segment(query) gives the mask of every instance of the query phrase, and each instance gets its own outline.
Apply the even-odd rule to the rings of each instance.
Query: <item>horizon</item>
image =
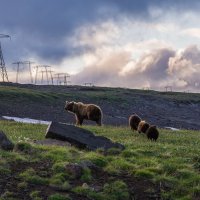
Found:
[[[25,83],[8,82],[4,82],[0,81],[0,86],[15,86],[20,85],[24,86],[28,85],[37,86],[35,87],[39,86],[50,87],[54,86],[69,87],[81,87],[94,88],[94,87],[98,88],[115,89],[133,90],[136,90],[149,92],[154,91],[152,92],[170,93],[182,93],[195,94],[199,94],[200,92],[196,91],[188,90],[173,90],[173,86],[172,88],[167,86],[167,90],[166,87],[158,89],[157,90],[152,88],[131,88],[127,87],[113,86],[107,86],[95,85],[91,83],[91,86],[90,83],[76,84],[70,84],[66,85],[62,84],[43,84]]]

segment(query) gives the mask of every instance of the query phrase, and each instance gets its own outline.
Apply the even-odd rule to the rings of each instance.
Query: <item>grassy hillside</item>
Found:
[[[169,92],[162,92],[139,90],[119,88],[92,87],[76,86],[49,86],[27,85],[14,84],[6,85],[0,84],[0,117],[4,115],[20,117],[27,117],[35,119],[40,119],[50,121],[56,121],[74,123],[74,116],[64,111],[64,107],[65,101],[80,101],[84,103],[93,103],[97,104],[102,108],[104,116],[103,119],[103,123],[107,125],[127,125],[127,120],[130,115],[135,112],[142,118],[153,124],[155,124],[161,127],[169,126],[182,129],[195,129],[200,130],[199,114],[200,106],[200,94]]]
[[[135,102],[137,102],[137,95],[143,95],[144,98],[150,98],[156,97],[165,100],[171,100],[178,103],[200,103],[200,93],[192,93],[170,92],[161,92],[149,90],[139,90],[135,89],[115,88],[95,87],[73,86],[41,86],[31,85],[33,86],[27,85],[17,85],[13,84],[12,86],[8,86],[0,85],[0,94],[1,98],[23,98],[29,100],[34,100],[39,101],[44,100],[44,101],[48,100],[52,101],[58,99],[59,97],[63,97],[77,100],[84,97],[87,98],[101,100],[105,100],[107,99],[114,102],[120,102],[120,100],[126,101],[125,97],[134,95]]]
[[[126,127],[122,127],[106,126],[102,127],[90,126],[83,127],[92,131],[96,134],[106,136],[114,141],[119,142],[125,145],[126,149],[119,154],[113,149],[105,155],[101,150],[93,152],[78,149],[74,147],[43,146],[34,143],[34,140],[43,139],[45,131],[47,127],[44,125],[30,125],[12,122],[8,122],[0,121],[0,128],[7,133],[10,139],[16,143],[16,147],[14,152],[8,152],[0,151],[0,199],[30,199],[39,200],[43,199],[58,200],[71,199],[120,200],[139,199],[143,200],[148,199],[175,199],[188,200],[200,198],[200,131],[181,131],[175,132],[164,130],[160,130],[160,136],[157,143],[148,141],[144,135],[140,135],[132,132]],[[75,177],[75,174],[69,172],[68,167],[73,163],[81,163],[84,161],[90,161],[99,167],[95,169],[84,168],[79,177]]]

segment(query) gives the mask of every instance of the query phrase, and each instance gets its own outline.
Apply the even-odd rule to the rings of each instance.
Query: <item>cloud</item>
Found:
[[[156,80],[157,83],[161,82],[159,81],[165,79],[167,73],[166,70],[168,67],[168,62],[170,57],[173,57],[175,52],[174,51],[170,49],[165,48],[163,49],[156,49],[151,51],[150,53],[146,54],[143,55],[128,73],[128,76],[142,76],[147,78],[145,79],[147,79],[152,82],[152,81]]]
[[[200,28],[189,28],[191,29],[186,29],[181,32],[183,35],[186,35],[198,38],[200,38]]]
[[[120,1],[122,0],[84,0],[84,4],[81,0],[47,0],[49,1],[31,0],[27,1],[23,0],[14,1],[10,0],[0,0],[1,9],[0,16],[0,29],[2,33],[6,33],[11,35],[13,39],[11,44],[5,47],[8,52],[9,50],[8,60],[19,60],[25,57],[28,58],[34,55],[37,59],[59,64],[59,63],[67,57],[75,56],[83,53],[86,49],[80,46],[78,48],[72,45],[66,38],[71,38],[76,32],[81,27],[85,26],[86,27],[101,22],[112,20],[117,22],[124,17],[131,18],[135,20],[150,22],[148,21],[156,20],[161,17],[166,8],[176,8],[180,11],[198,10],[199,4],[197,0],[190,2],[185,0],[174,1],[142,0],[138,1],[128,0]],[[161,31],[166,29],[162,25],[158,27]],[[97,33],[99,38],[95,38],[101,41],[101,34]],[[83,40],[87,38],[79,38]]]
[[[72,36],[71,41],[73,45],[71,46],[79,48],[82,47],[88,47],[92,49],[95,47],[98,47],[104,45],[109,45],[113,42],[114,38],[116,40],[119,36],[119,27],[111,20],[109,21],[101,22],[101,23],[85,25],[80,27],[76,29],[75,33],[76,34]]]
[[[79,73],[73,77],[74,83],[93,82],[98,85],[133,87],[139,87],[148,86],[157,89],[169,84],[178,89],[189,88],[198,89],[197,77],[199,74],[199,51],[196,46],[184,47],[196,42],[196,38],[199,37],[199,28],[195,26],[197,23],[199,12],[200,2],[197,0],[191,2],[187,0],[168,0],[164,1],[152,0],[142,0],[138,1],[134,0],[84,0],[84,4],[81,0],[51,0],[47,1],[33,0],[20,0],[16,1],[8,0],[0,0],[1,5],[0,20],[0,32],[12,35],[12,41],[1,40],[6,64],[21,60],[32,60],[37,62],[37,64],[45,64],[52,65],[56,71]]]
[[[85,82],[91,82],[96,85],[111,86],[136,87],[140,88],[146,86],[146,85],[158,88],[167,74],[167,70],[169,58],[176,53],[170,49],[169,45],[163,41],[160,41],[156,39],[134,42],[130,42],[130,40],[126,40],[126,32],[118,23],[117,25],[112,21],[108,23],[84,28],[78,35],[81,38],[79,43],[74,43],[77,45],[89,46],[93,50],[82,55],[85,64],[83,70],[73,76],[73,83],[83,84]],[[96,32],[99,33],[101,37],[97,34],[93,34]]]
[[[105,52],[97,51],[95,57],[89,66],[87,66],[80,72],[73,77],[73,82],[77,83],[82,84],[86,82],[90,82],[96,85],[109,86],[111,86],[121,84],[120,81],[123,81],[119,79],[119,73],[129,60],[131,56],[131,52],[121,51],[115,51],[111,52],[107,51],[105,54]],[[104,55],[102,58],[102,54]],[[89,55],[88,59],[90,59]],[[87,59],[87,56],[86,57],[85,59]]]
[[[187,87],[189,89],[200,89],[200,84],[199,80],[200,72],[200,50],[196,47],[198,46],[193,45],[188,47],[182,51],[181,52],[177,52],[175,56],[169,59],[169,66],[168,71],[169,75],[173,78],[174,81],[181,82],[183,83],[183,87]]]
[[[78,83],[82,84],[86,82],[91,82],[96,85],[111,86],[116,86],[136,88],[150,87],[152,89],[160,90],[164,90],[164,87],[168,85],[172,86],[174,90],[182,90],[180,91],[190,90],[197,91],[200,87],[199,79],[200,73],[200,50],[195,46],[190,46],[183,50],[184,51],[175,50],[168,48],[155,49],[148,53],[146,53],[140,57],[137,61],[131,60],[131,52],[125,51],[110,52],[109,54],[104,54],[103,58],[97,54],[93,62],[90,66],[86,66],[82,71],[75,75],[73,80]]]

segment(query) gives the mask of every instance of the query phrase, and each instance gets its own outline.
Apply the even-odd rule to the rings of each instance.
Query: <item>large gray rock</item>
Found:
[[[112,141],[105,137],[101,136],[96,136],[91,132],[82,128],[71,125],[64,124],[56,122],[51,122],[51,123],[48,127],[45,138],[49,138],[56,139],[60,140],[67,141],[73,145],[74,145],[80,148],[85,148],[89,150],[95,150],[99,148],[101,148],[105,150],[107,150],[111,148],[117,148],[123,150],[124,148],[125,147],[121,144],[117,143],[113,143]]]
[[[7,138],[6,134],[2,131],[0,131],[0,149],[7,150],[13,150],[14,146],[14,144]]]

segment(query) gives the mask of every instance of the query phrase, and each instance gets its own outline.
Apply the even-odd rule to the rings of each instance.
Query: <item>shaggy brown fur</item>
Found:
[[[138,124],[138,129],[137,129],[139,133],[146,133],[146,132],[150,125],[146,122],[144,121],[140,121],[139,126]]]
[[[141,119],[138,115],[134,114],[130,116],[129,119],[129,126],[132,128],[130,129],[134,131],[135,130],[137,130],[138,126],[139,122],[140,124]]]
[[[148,139],[156,141],[159,135],[159,133],[155,125],[152,125],[147,129],[146,134]]]
[[[84,104],[81,102],[75,102],[71,101],[73,102],[66,102],[65,109],[66,111],[71,112],[75,114],[76,121],[76,125],[82,125],[84,119],[89,120],[95,121],[97,124],[97,125],[101,126],[102,124],[102,112],[99,106],[92,104]]]

